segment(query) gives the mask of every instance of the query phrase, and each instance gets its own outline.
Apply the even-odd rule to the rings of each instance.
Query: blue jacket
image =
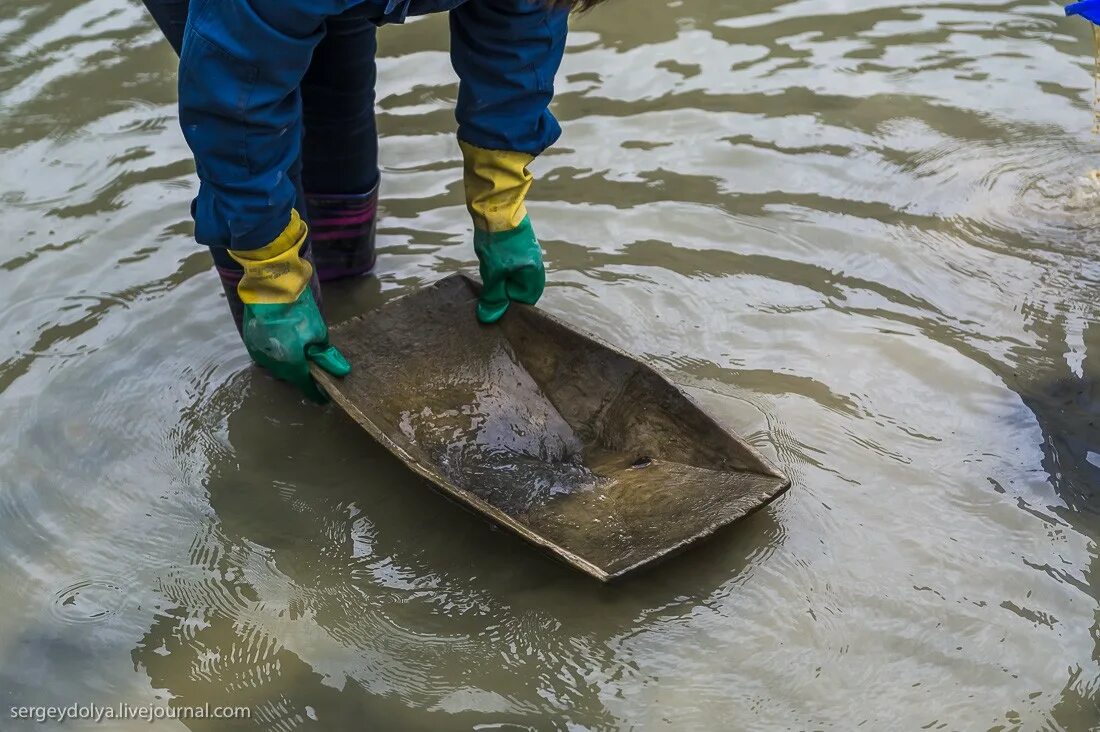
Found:
[[[363,3],[377,7],[377,23],[402,22],[407,16],[450,10],[452,63],[461,81],[456,112],[459,139],[481,148],[537,155],[556,140],[561,130],[547,107],[553,95],[553,80],[563,55],[567,30],[567,11],[547,9],[539,0],[192,0],[181,54],[179,80],[180,123],[195,158],[201,188],[192,206],[199,243],[240,250],[256,249],[275,239],[287,224],[297,193],[288,172],[299,156],[303,129],[299,85],[321,36],[323,19]]]

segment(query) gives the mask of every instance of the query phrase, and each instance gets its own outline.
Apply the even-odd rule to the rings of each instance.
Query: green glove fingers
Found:
[[[277,378],[291,383],[316,402],[323,403],[328,400],[309,373],[309,361],[313,362],[332,375],[342,377],[350,373],[351,367],[339,350],[329,344],[327,328],[311,291],[308,286],[292,304],[246,304],[244,309],[243,332],[245,346],[253,360]]]
[[[243,265],[244,273],[237,290],[244,305],[242,333],[245,346],[253,360],[277,378],[293,384],[315,401],[322,403],[328,400],[309,373],[309,362],[313,361],[327,372],[339,377],[347,375],[352,368],[340,352],[329,343],[327,327],[309,286],[313,272],[311,264],[299,256],[308,231],[295,210],[287,227],[277,239],[261,249],[246,251],[231,251],[230,255]]]
[[[313,344],[306,348],[307,358],[315,363],[332,376],[343,377],[351,373],[351,365],[337,348],[331,345],[322,346],[317,344]]]
[[[541,249],[529,219],[526,215],[517,227],[508,231],[494,233],[475,229],[474,246],[480,265],[480,272],[483,283],[483,290],[477,306],[477,317],[481,323],[494,323],[504,315],[511,301],[534,305],[542,295],[545,285],[545,273]]]

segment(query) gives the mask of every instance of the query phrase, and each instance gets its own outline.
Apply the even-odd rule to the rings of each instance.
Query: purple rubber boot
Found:
[[[243,335],[243,304],[236,289],[243,276],[243,269],[234,262],[232,266],[217,264],[216,268],[224,290],[234,323],[239,334]],[[311,249],[311,243],[306,243],[300,256],[314,264],[314,273],[310,282],[310,288],[319,309],[323,312],[322,293],[317,269]]]
[[[349,195],[333,194],[310,194],[306,196],[316,270],[321,281],[329,281],[342,278],[364,275],[372,270],[376,262],[375,237],[377,220],[378,184],[369,193]]]

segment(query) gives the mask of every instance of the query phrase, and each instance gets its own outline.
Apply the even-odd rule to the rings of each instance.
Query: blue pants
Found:
[[[305,194],[363,194],[372,190],[378,182],[378,142],[374,111],[376,72],[376,26],[369,16],[370,6],[364,3],[325,20],[324,37],[316,48],[301,85],[304,131],[301,159],[289,170],[298,191],[297,209],[306,215]],[[142,0],[177,55],[181,50],[190,0]],[[237,268],[222,248],[213,248],[218,267]]]

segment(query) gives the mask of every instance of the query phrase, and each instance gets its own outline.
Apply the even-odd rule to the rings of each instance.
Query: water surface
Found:
[[[252,368],[231,326],[208,255],[193,245],[187,204],[196,191],[191,160],[175,122],[175,59],[139,5],[128,0],[0,0],[0,340],[0,588],[0,728],[12,704],[248,703],[255,711],[245,729],[359,729],[373,722],[406,729],[1087,729],[1100,723],[1100,494],[1100,329],[1097,306],[1100,139],[1092,135],[1092,37],[1085,22],[1062,20],[1059,5],[1034,2],[665,2],[612,5],[576,22],[555,108],[567,132],[539,163],[531,207],[552,271],[544,307],[665,370],[793,477],[787,495],[703,547],[625,585],[602,588],[440,499],[334,409],[315,409]],[[474,264],[462,198],[445,18],[434,17],[382,32],[379,99],[384,177],[379,276],[326,291],[334,322]]]

